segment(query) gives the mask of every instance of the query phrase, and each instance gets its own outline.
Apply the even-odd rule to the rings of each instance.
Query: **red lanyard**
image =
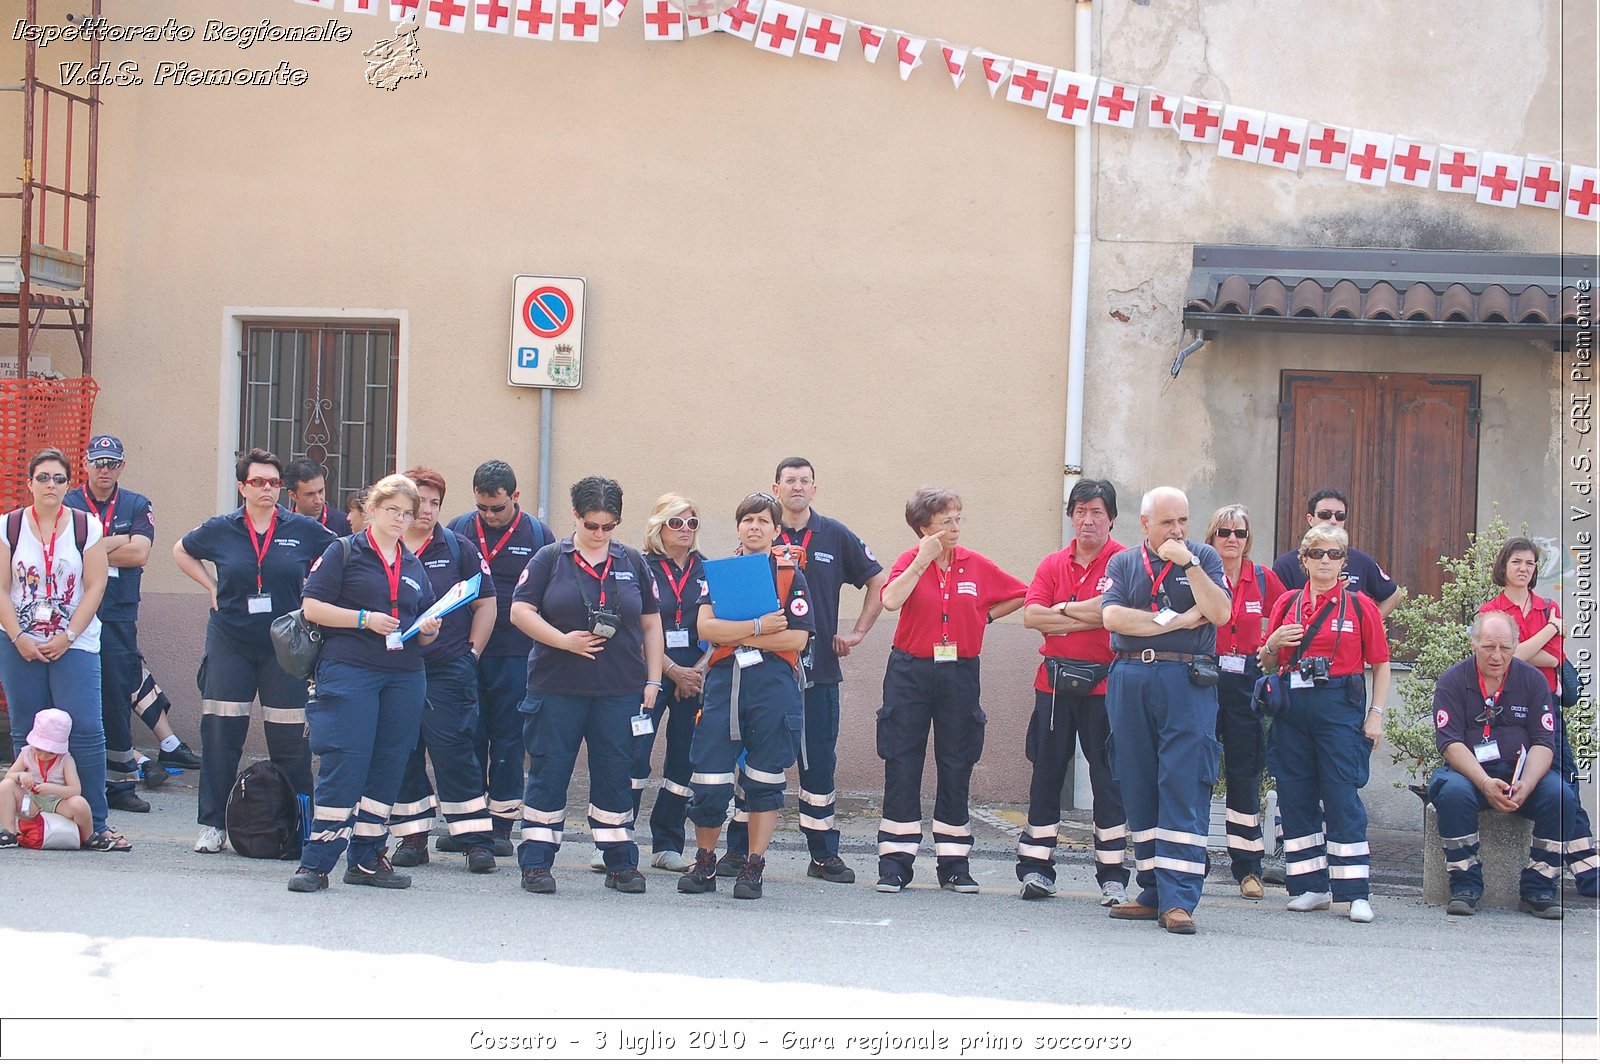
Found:
[[[58,508],[50,534],[45,536],[35,505],[30,507],[34,522],[41,536],[41,547],[45,572],[46,598],[53,598],[55,585],[54,563],[56,535],[59,529],[61,518],[61,512]]]
[[[1141,546],[1140,551],[1142,560],[1152,583],[1150,608],[1152,613],[1159,613],[1157,599],[1165,580],[1174,567],[1175,563],[1168,561],[1159,578],[1156,577],[1153,566],[1150,560],[1148,548]]]
[[[941,646],[950,644],[948,627],[949,623],[950,597],[949,586],[950,569],[941,570],[935,562],[933,568],[938,579],[942,600]],[[954,559],[952,559],[952,568],[954,565]]]
[[[325,504],[322,512],[319,518],[319,522],[325,527],[327,527],[328,508],[326,504]]]
[[[91,512],[102,521],[104,535],[110,535],[112,522],[115,508],[119,495],[119,489],[114,489],[113,494],[106,504],[105,515],[102,517],[87,483],[83,486],[83,494],[86,504]]]
[[[610,571],[613,559],[609,553],[603,570],[597,573],[594,568],[574,549],[574,557],[577,565],[599,582],[599,607],[603,608],[606,603],[605,581]]]
[[[244,521],[254,551],[257,558],[257,595],[261,594],[263,586],[263,571],[264,561],[270,549],[275,529],[277,512],[275,507],[264,538],[258,537],[247,510],[244,516]]]
[[[814,530],[807,529],[799,546],[800,556],[798,566],[803,572],[808,558],[808,547]],[[779,533],[785,546],[794,546],[786,530]]]
[[[661,566],[677,603],[674,624],[674,628],[683,628],[682,594],[689,581],[693,567],[693,557],[691,556],[688,563],[683,570],[682,578],[679,582],[673,580],[668,561],[663,558]],[[602,581],[602,595],[604,590]]]
[[[1491,738],[1491,726],[1493,717],[1497,711],[1497,704],[1505,686],[1505,677],[1492,697],[1488,694],[1481,672],[1475,670],[1479,687],[1484,700],[1485,713],[1486,719],[1483,728],[1483,739],[1486,743]]]
[[[47,763],[42,755],[36,753],[36,762],[39,772],[39,776],[35,786],[48,782],[49,774],[60,760],[61,754],[53,755]]]
[[[1232,599],[1232,606],[1230,616],[1230,634],[1237,644],[1238,623],[1239,616],[1245,604],[1242,596],[1238,594],[1236,588],[1228,579],[1224,569],[1224,583]],[[1242,563],[1239,585],[1241,588],[1244,583],[1244,574],[1252,567],[1252,563],[1247,560]]]
[[[477,536],[480,546],[480,550],[484,557],[486,563],[491,563],[505,545],[516,529],[520,521],[520,509],[514,515],[505,532],[492,549],[488,547],[484,531],[484,527],[481,516],[475,516]]]
[[[384,557],[369,528],[365,534],[384,571],[390,592],[391,614],[399,620],[398,599],[401,567],[403,554],[403,545],[397,542],[395,558],[392,567]]]

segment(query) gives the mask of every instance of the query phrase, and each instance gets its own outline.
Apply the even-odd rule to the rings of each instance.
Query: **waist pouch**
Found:
[[[1108,677],[1110,669],[1109,664],[1054,657],[1045,657],[1047,675],[1056,694],[1085,696]]]
[[[1191,683],[1198,687],[1215,687],[1219,682],[1219,672],[1217,660],[1213,656],[1197,655],[1188,664],[1188,675]]]

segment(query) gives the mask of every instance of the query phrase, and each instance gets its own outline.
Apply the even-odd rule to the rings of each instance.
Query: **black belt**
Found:
[[[1157,661],[1189,663],[1199,658],[1208,658],[1212,655],[1160,651],[1146,649],[1138,652],[1117,651],[1116,657],[1123,660],[1134,660],[1146,663],[1152,663]]]

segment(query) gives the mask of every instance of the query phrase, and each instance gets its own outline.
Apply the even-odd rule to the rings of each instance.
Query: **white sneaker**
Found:
[[[1103,908],[1125,903],[1127,899],[1126,887],[1114,881],[1108,881],[1102,888],[1100,904]]]
[[[1370,902],[1366,899],[1356,899],[1350,903],[1349,918],[1352,922],[1361,923],[1369,923],[1373,921],[1374,915]]]
[[[1055,883],[1039,872],[1029,872],[1022,881],[1020,893],[1022,898],[1032,900],[1055,896],[1057,889]]]
[[[1292,897],[1286,907],[1289,911],[1298,912],[1305,912],[1328,909],[1332,905],[1331,893],[1323,892],[1306,892]]]
[[[662,851],[654,854],[650,863],[652,867],[674,872],[684,872],[693,866],[693,862],[689,861],[680,853],[672,851]]]
[[[606,872],[605,858],[602,852],[597,847],[593,852],[589,861],[589,867],[596,872]]]
[[[218,853],[227,847],[227,836],[223,829],[210,826],[202,826],[193,848],[194,852],[210,854]]]

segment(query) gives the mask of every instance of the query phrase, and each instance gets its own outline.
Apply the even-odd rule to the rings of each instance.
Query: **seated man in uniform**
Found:
[[[1428,796],[1436,811],[1452,895],[1446,912],[1459,916],[1474,916],[1484,888],[1479,851],[1478,814],[1488,808],[1533,820],[1533,838],[1529,862],[1521,874],[1519,910],[1544,919],[1562,919],[1563,911],[1556,897],[1563,852],[1574,839],[1576,799],[1558,773],[1551,772],[1554,718],[1549,686],[1536,668],[1514,657],[1518,641],[1518,625],[1507,613],[1479,613],[1472,625],[1472,657],[1446,670],[1435,683],[1434,706],[1438,748],[1447,763],[1430,777]],[[1568,861],[1582,859],[1586,854],[1568,853]]]

